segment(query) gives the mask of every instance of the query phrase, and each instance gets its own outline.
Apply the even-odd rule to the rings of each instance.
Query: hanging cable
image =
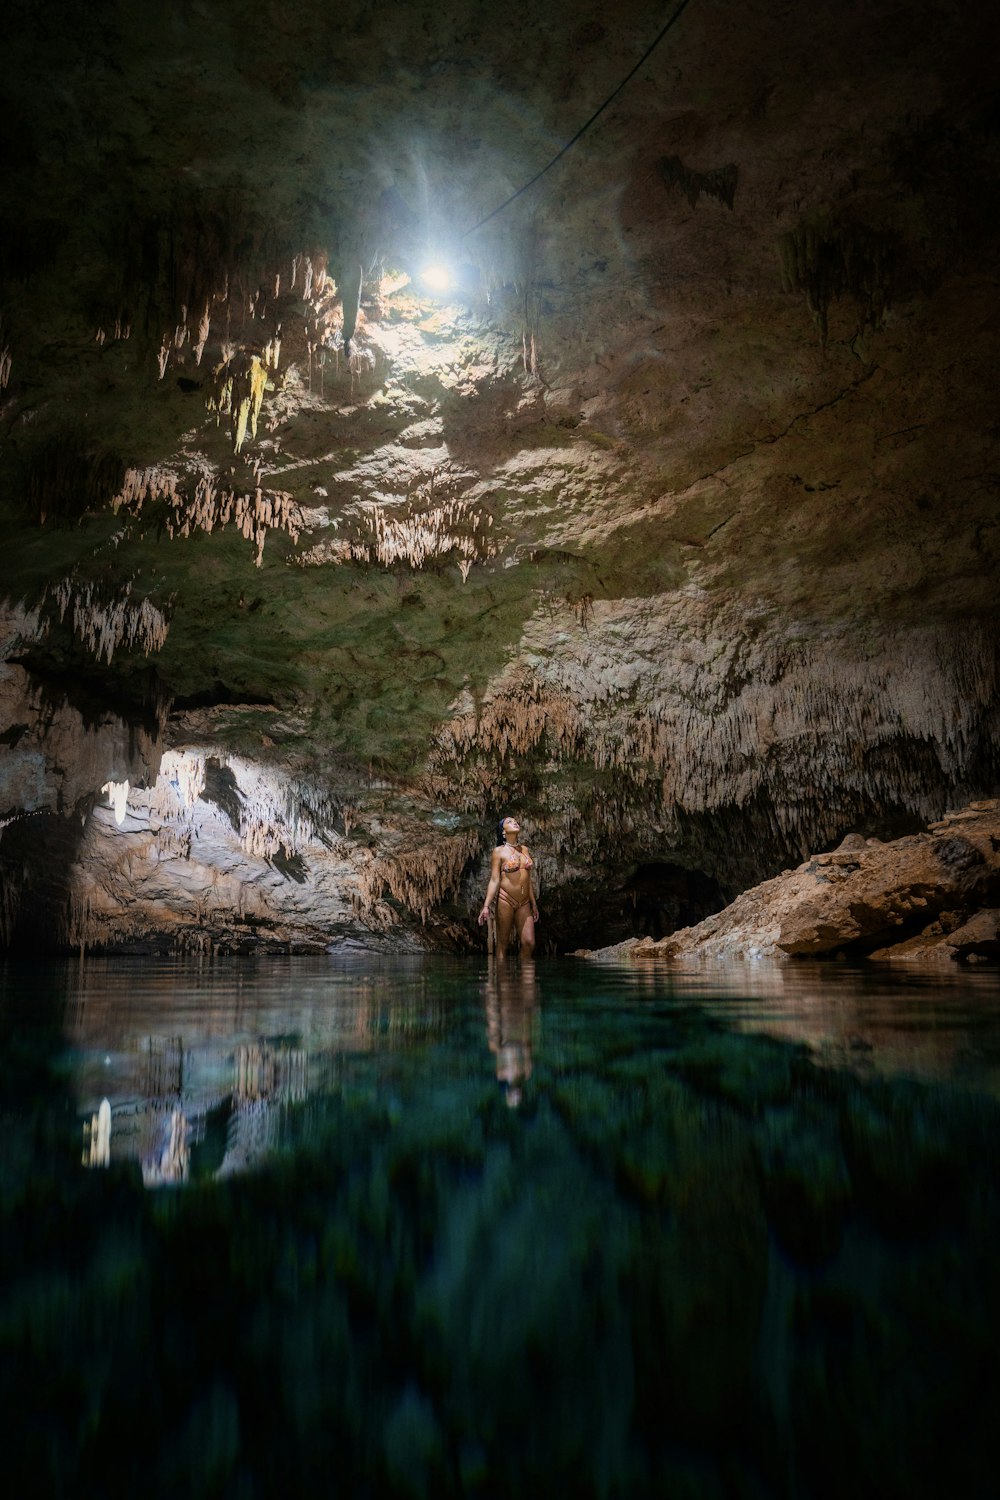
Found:
[[[542,178],[576,143],[622,91],[651,55],[656,48],[679,19],[691,0],[681,0],[679,4],[653,41],[626,76],[572,137],[547,164],[496,208],[463,234],[462,239],[472,234],[489,222]]]

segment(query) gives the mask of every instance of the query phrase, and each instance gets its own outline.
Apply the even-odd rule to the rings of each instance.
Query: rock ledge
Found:
[[[852,834],[835,850],[811,857],[805,863],[747,891],[723,911],[657,942],[649,938],[635,939],[601,950],[581,950],[579,955],[598,961],[783,958],[832,955],[910,962],[983,961],[1000,959],[1000,800],[982,800],[947,814],[923,832],[886,843]]]

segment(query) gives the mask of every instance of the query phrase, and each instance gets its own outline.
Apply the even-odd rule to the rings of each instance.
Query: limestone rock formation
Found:
[[[931,824],[929,830],[887,843],[851,834],[837,847],[742,894],[724,911],[660,940],[636,939],[598,951],[583,950],[581,956],[602,960],[746,959],[836,955],[898,961],[965,961],[1000,958],[1000,801],[978,801]]]

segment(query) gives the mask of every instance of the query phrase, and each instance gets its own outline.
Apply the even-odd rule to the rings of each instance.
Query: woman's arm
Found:
[[[500,884],[501,851],[499,847],[493,852],[490,878],[483,905],[478,918],[479,925],[484,924],[488,918],[490,909],[496,897]]]

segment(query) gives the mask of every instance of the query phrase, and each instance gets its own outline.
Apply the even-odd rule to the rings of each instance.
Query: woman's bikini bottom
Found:
[[[499,899],[505,901],[514,913],[522,907],[530,902],[531,898],[530,894],[524,895],[520,900],[516,900],[505,890],[501,888],[498,894]]]

